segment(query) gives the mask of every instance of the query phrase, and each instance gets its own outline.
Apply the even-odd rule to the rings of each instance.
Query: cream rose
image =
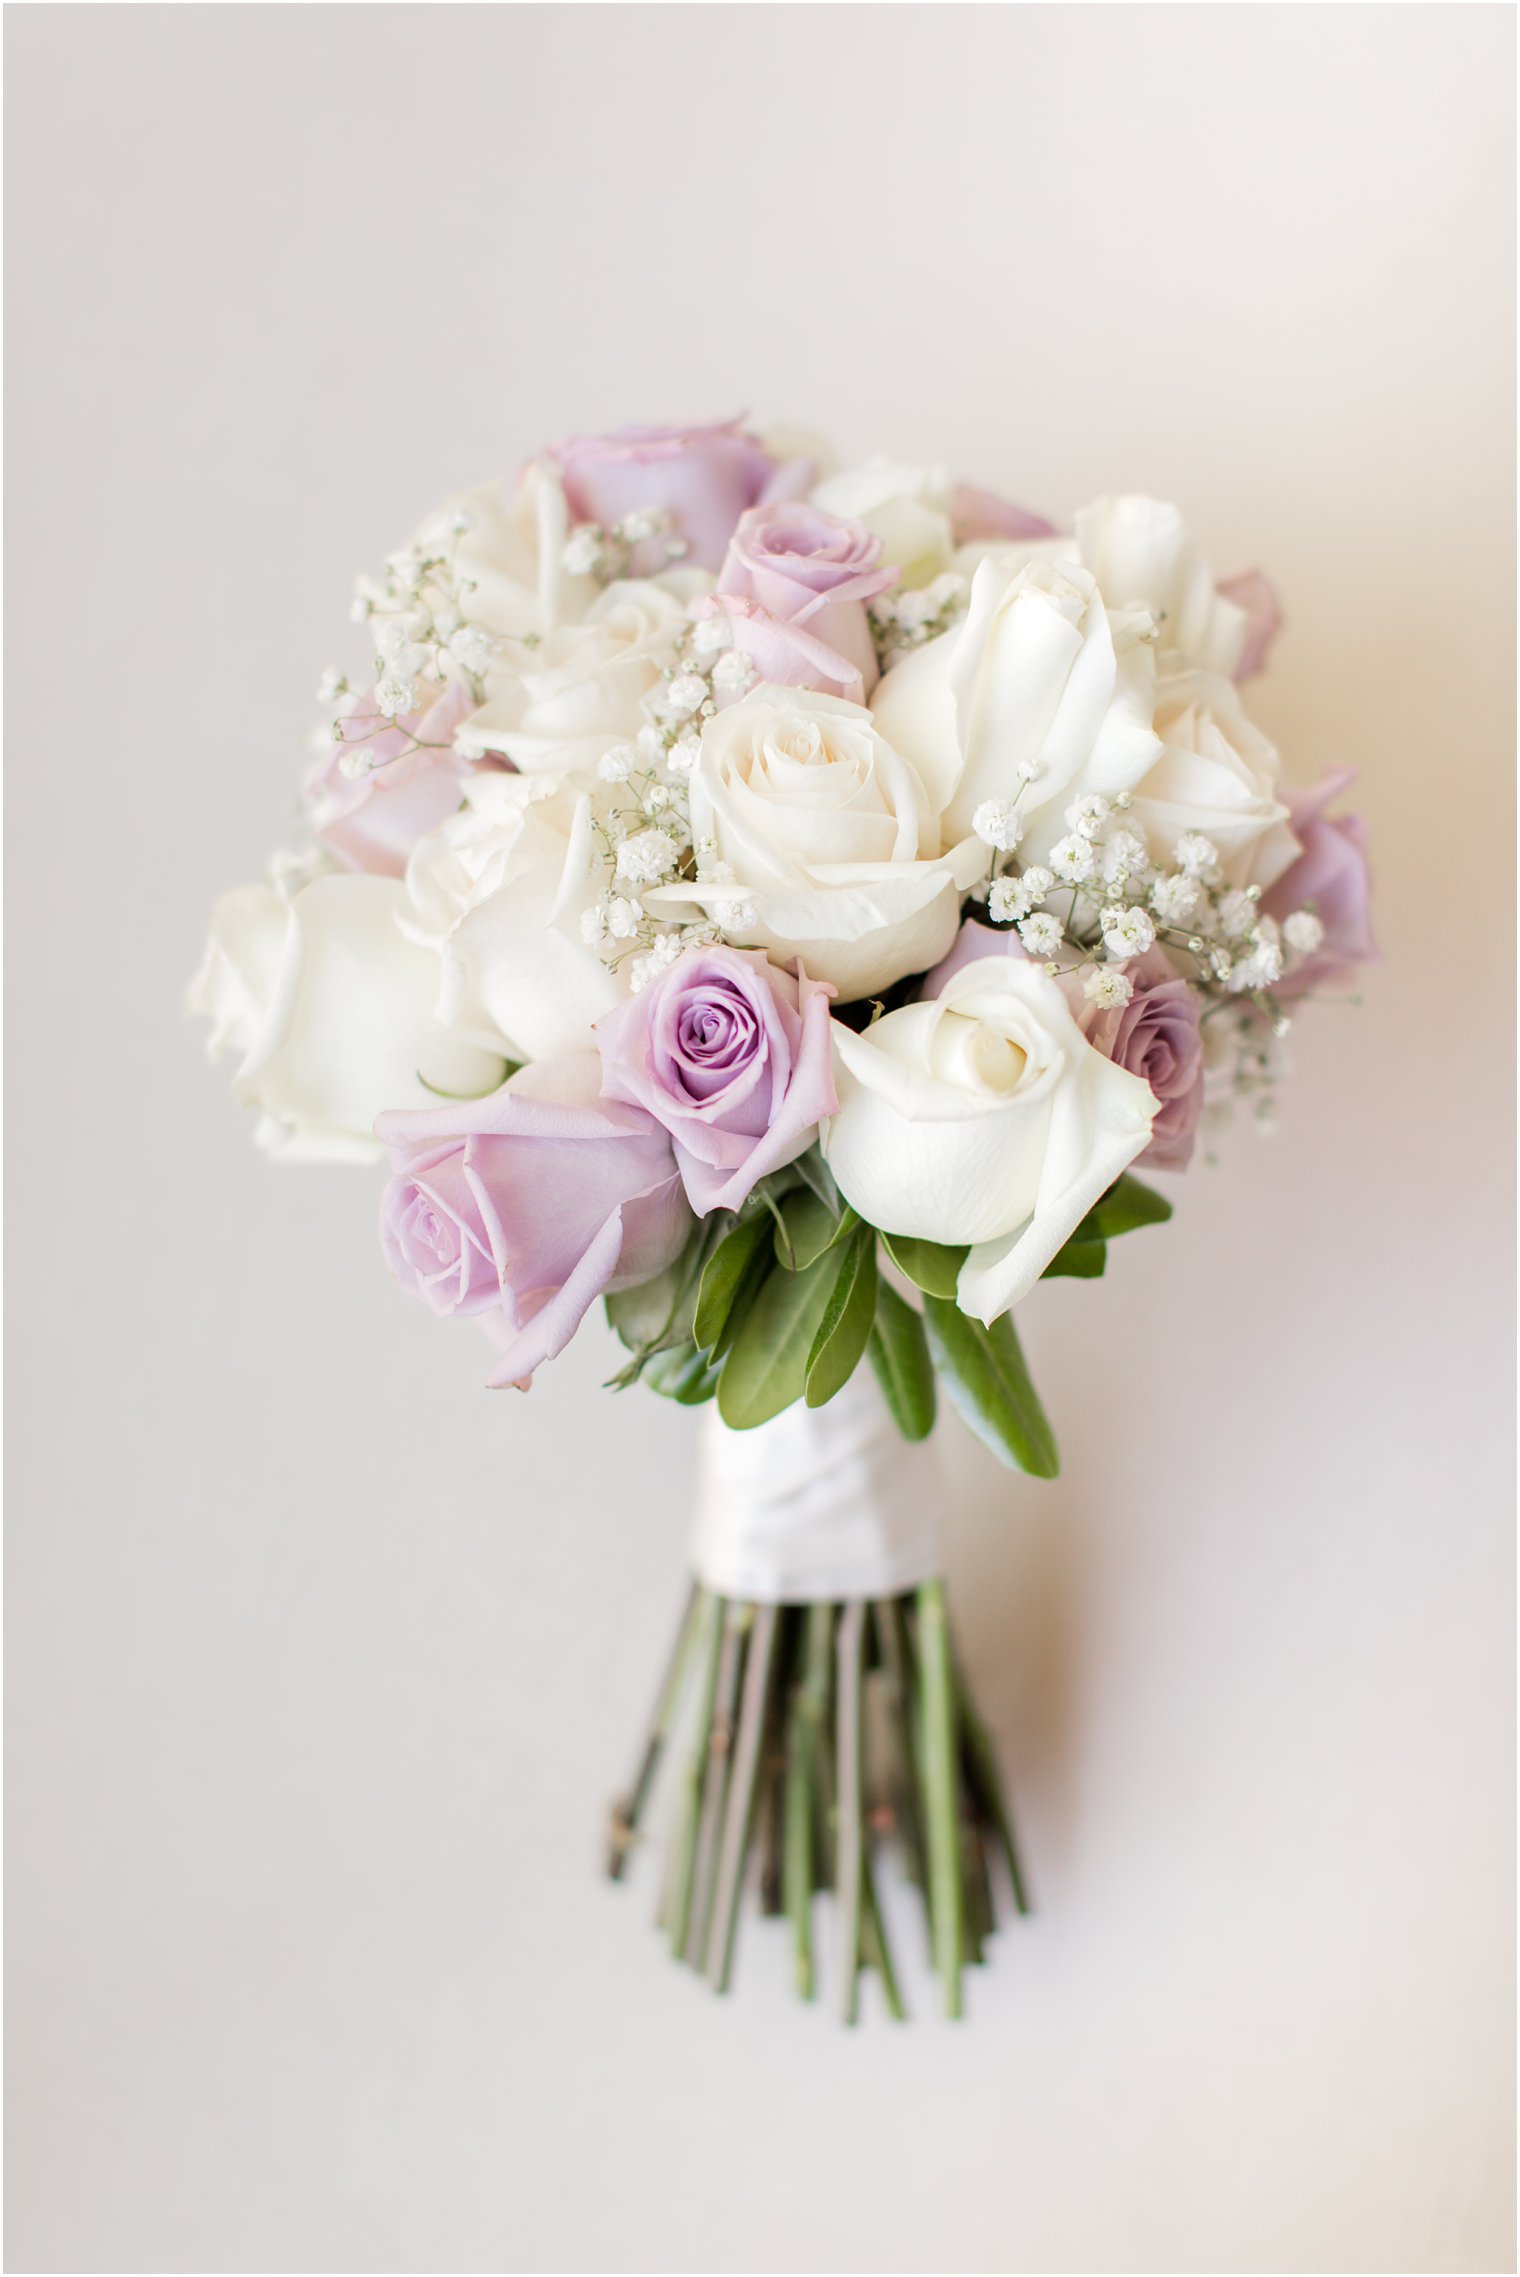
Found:
[[[1097,1199],[1147,1145],[1158,1102],[1146,1083],[1111,1063],[1085,1040],[1057,983],[1037,965],[996,955],[964,966],[947,980],[938,998],[891,1012],[859,1035],[834,1022],[839,1112],[822,1128],[822,1147],[841,1192],[866,1221],[885,1231],[971,1249],[957,1280],[961,1310],[989,1324],[1022,1299]]]
[[[1018,800],[1026,860],[1040,859],[1065,832],[1064,810],[1079,793],[1100,792],[1110,797],[1133,788],[1156,759],[1160,745],[1151,728],[1154,665],[1144,616],[1112,618],[1092,576],[1079,565],[1005,550],[982,559],[973,577],[968,614],[961,624],[902,659],[879,683],[872,705],[880,732],[911,762],[940,809],[947,837],[963,836],[984,800]]]
[[[632,738],[644,723],[643,701],[657,686],[663,668],[674,660],[677,638],[687,621],[686,601],[711,588],[712,579],[703,572],[676,572],[670,583],[631,579],[610,584],[590,606],[582,623],[561,627],[521,670],[495,675],[487,700],[457,731],[456,746],[469,757],[489,751],[505,754],[521,772],[591,770],[611,743]]]
[[[1212,570],[1175,505],[1142,495],[1123,494],[1102,497],[1075,516],[1075,532],[1082,562],[1096,580],[1110,609],[1140,606],[1155,616],[1160,653],[1182,652],[1202,667],[1230,676],[1239,668],[1250,621],[1247,611],[1218,591]]]
[[[1127,821],[1143,830],[1155,859],[1164,864],[1184,833],[1201,833],[1217,848],[1224,877],[1233,886],[1270,886],[1296,859],[1301,848],[1289,825],[1289,810],[1279,795],[1280,760],[1276,749],[1248,718],[1230,680],[1174,661],[1162,670],[1156,684],[1155,726],[1162,745],[1158,759],[1137,784]]]
[[[986,867],[986,849],[972,836],[945,847],[937,811],[917,773],[879,733],[869,710],[841,698],[767,684],[705,722],[689,794],[693,842],[722,867],[716,879],[655,889],[644,899],[661,912],[691,903],[713,915],[732,941],[767,948],[780,962],[800,958],[811,978],[832,982],[844,1001],[870,995],[943,956],[957,928],[961,895]]]
[[[581,933],[581,918],[597,896],[591,797],[554,777],[499,774],[479,776],[470,784],[465,806],[415,848],[406,875],[407,908],[401,924],[409,937],[436,951],[440,960],[437,1017],[442,1027],[464,1040],[531,1060],[586,1046],[593,1023],[626,993]]]
[[[420,526],[398,559],[440,559],[443,578],[460,586],[459,611],[466,620],[509,642],[549,638],[561,624],[579,619],[598,594],[593,579],[567,574],[562,561],[569,524],[564,491],[554,470],[537,461],[525,468],[509,498],[494,484],[452,497]]]
[[[813,488],[811,502],[829,514],[859,521],[881,540],[883,562],[901,569],[900,590],[927,584],[949,567],[954,543],[951,514],[952,484],[943,467],[899,464],[877,459],[835,475]]]
[[[189,992],[189,1008],[212,1019],[209,1054],[239,1053],[233,1092],[243,1103],[261,1111],[258,1142],[273,1154],[295,1161],[383,1160],[383,1149],[373,1135],[374,1118],[387,1108],[436,1106],[440,1094],[473,1096],[493,1090],[504,1077],[503,1055],[446,1037],[432,1019],[439,981],[437,958],[404,936],[397,922],[406,902],[400,881],[368,875],[328,874],[289,892],[273,881],[236,889],[217,902],[205,957]]]

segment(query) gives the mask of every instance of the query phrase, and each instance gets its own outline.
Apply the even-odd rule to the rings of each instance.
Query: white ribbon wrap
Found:
[[[886,1408],[870,1368],[862,1364],[832,1401],[814,1410],[800,1401],[756,1429],[735,1432],[722,1423],[714,1403],[706,1408],[699,1466],[693,1564],[699,1582],[718,1596],[771,1603],[828,1601],[892,1595],[916,1586],[942,1571],[936,1514],[944,1483],[932,1438],[915,1444],[902,1439]]]

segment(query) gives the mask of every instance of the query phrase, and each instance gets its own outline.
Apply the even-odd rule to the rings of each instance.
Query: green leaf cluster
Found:
[[[1008,1465],[1048,1479],[1060,1468],[1055,1440],[1030,1378],[1010,1316],[986,1326],[959,1310],[955,1292],[966,1249],[878,1233],[845,1204],[816,1148],[787,1169],[759,1183],[739,1213],[719,1212],[700,1222],[677,1263],[651,1283],[606,1299],[608,1316],[632,1357],[611,1383],[618,1388],[637,1380],[686,1405],[716,1397],[723,1420],[734,1429],[754,1428],[800,1399],[816,1407],[832,1398],[867,1358],[903,1437],[920,1441],[934,1427],[937,1377],[971,1429]],[[1171,1204],[1127,1172],[1100,1199],[1046,1268],[1046,1276],[1099,1277],[1111,1238],[1170,1217]],[[919,1296],[916,1306],[879,1269],[886,1260]]]

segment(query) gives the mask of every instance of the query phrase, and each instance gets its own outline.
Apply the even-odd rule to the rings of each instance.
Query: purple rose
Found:
[[[878,677],[876,655],[865,604],[898,581],[898,569],[881,565],[882,541],[858,521],[829,514],[804,502],[762,504],[741,518],[730,542],[717,588],[718,594],[752,602],[778,623],[794,625],[847,661],[859,672],[867,695]]]
[[[989,540],[1032,541],[1057,535],[1053,524],[990,492],[964,484],[956,486],[951,498],[951,517],[954,540],[957,545]]]
[[[805,461],[779,462],[735,420],[705,427],[630,426],[601,437],[573,437],[551,447],[545,455],[558,470],[573,519],[609,526],[641,508],[669,512],[689,548],[688,560],[715,572],[741,514],[769,497],[793,495],[810,481],[812,469]]]
[[[723,617],[731,628],[733,649],[748,660],[758,680],[780,686],[805,687],[858,705],[865,702],[863,677],[857,666],[801,624],[778,621],[756,603],[730,595],[713,594],[695,603],[690,612],[695,621]],[[714,690],[718,710],[740,700],[746,691],[738,686],[725,690],[720,682]]]
[[[382,1114],[375,1127],[392,1154],[393,1175],[381,1199],[381,1249],[398,1280],[441,1314],[478,1316],[501,1352],[488,1383],[526,1385],[537,1365],[561,1351],[596,1298],[610,1289],[636,1284],[663,1270],[677,1256],[691,1225],[668,1135],[646,1112],[597,1096],[599,1071],[594,1054],[581,1052],[531,1066],[490,1097],[431,1110]]]
[[[1191,1159],[1204,1096],[1204,1074],[1198,993],[1182,978],[1162,951],[1154,948],[1123,966],[1134,992],[1128,1004],[1116,1010],[1103,1010],[1084,999],[1076,1017],[1090,1043],[1117,1065],[1145,1081],[1161,1104],[1151,1127],[1150,1142],[1135,1164],[1153,1169],[1182,1171]]]
[[[1275,993],[1292,999],[1324,984],[1344,980],[1356,964],[1377,961],[1379,953],[1370,927],[1370,892],[1365,823],[1359,815],[1328,817],[1323,810],[1355,780],[1355,769],[1332,770],[1315,789],[1287,791],[1290,826],[1303,848],[1297,860],[1275,881],[1263,902],[1264,911],[1279,921],[1307,906],[1324,929],[1319,947],[1290,967]]]
[[[597,1022],[605,1096],[644,1109],[670,1133],[688,1197],[698,1214],[738,1207],[761,1177],[795,1159],[810,1143],[821,1119],[837,1111],[830,1047],[829,987],[779,970],[761,950],[690,948],[643,990]]]
[[[1161,950],[1153,949],[1123,966],[1135,992],[1126,1006],[1105,1011],[1088,1000],[1075,974],[1062,974],[1060,983],[1072,1012],[1088,1041],[1117,1065],[1145,1081],[1162,1104],[1152,1125],[1149,1145],[1136,1162],[1160,1170],[1183,1170],[1192,1154],[1204,1089],[1199,998]],[[947,956],[925,977],[921,993],[926,998],[938,997],[950,976],[971,962],[1000,955],[1025,960],[1026,952],[1013,928],[995,928],[967,919]]]
[[[370,874],[401,878],[416,842],[455,813],[474,765],[454,750],[454,733],[472,708],[466,689],[456,682],[443,692],[424,682],[425,702],[399,719],[388,720],[371,696],[341,723],[342,739],[326,751],[307,775],[306,794],[314,831],[345,867]]]
[[[1253,677],[1264,668],[1270,648],[1282,624],[1281,608],[1275,589],[1263,571],[1252,569],[1219,581],[1216,588],[1219,594],[1245,612],[1247,623],[1243,647],[1233,675],[1237,683]]]

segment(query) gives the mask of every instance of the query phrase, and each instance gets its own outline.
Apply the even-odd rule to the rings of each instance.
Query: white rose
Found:
[[[524,668],[494,675],[486,703],[460,727],[456,746],[469,757],[490,751],[506,754],[522,772],[590,770],[611,742],[632,738],[644,722],[643,704],[674,657],[677,638],[688,619],[681,592],[653,580],[628,580],[611,583],[590,606],[582,623],[560,627]],[[703,587],[712,581],[697,573]]]
[[[1058,984],[1038,966],[1002,954],[965,965],[948,980],[938,998],[889,1013],[859,1035],[834,1022],[838,1112],[822,1129],[823,1151],[843,1195],[867,1222],[885,1231],[970,1249],[956,1288],[961,1310],[989,1324],[1021,1300],[1097,1199],[1147,1145],[1158,1101],[1146,1083],[1115,1065],[1085,1040]]]
[[[863,522],[882,542],[882,560],[902,569],[898,591],[927,584],[949,567],[953,548],[951,512],[952,484],[943,467],[896,464],[878,459],[833,476],[814,487],[811,501],[825,512]]]
[[[1215,845],[1228,884],[1270,886],[1296,859],[1301,849],[1289,826],[1288,809],[1278,795],[1280,763],[1276,749],[1248,719],[1235,688],[1228,679],[1175,662],[1162,670],[1157,682],[1155,724],[1162,746],[1158,760],[1137,784],[1127,820],[1144,831],[1154,857],[1163,865],[1181,835],[1199,832]]]
[[[214,1059],[230,1048],[241,1056],[232,1084],[237,1098],[262,1112],[258,1143],[289,1161],[363,1161],[384,1159],[384,1150],[372,1135],[375,1117],[388,1108],[436,1106],[439,1093],[474,1096],[496,1089],[504,1074],[502,1055],[448,1038],[433,1023],[439,968],[435,956],[404,937],[396,921],[406,902],[400,881],[365,875],[330,873],[287,895],[273,882],[236,889],[217,902],[204,961],[189,991],[189,1008],[213,1021],[208,1048]]]
[[[645,903],[662,911],[693,904],[714,914],[735,941],[765,947],[781,960],[801,958],[810,976],[833,982],[844,1001],[875,994],[906,973],[927,969],[946,952],[957,928],[961,895],[986,868],[986,849],[971,835],[943,850],[938,816],[916,773],[880,735],[867,708],[823,694],[765,684],[705,723],[690,786],[691,835],[699,848],[709,839],[727,872],[722,883],[681,883],[647,893]],[[735,922],[729,906],[738,899],[753,905],[753,924]]]
[[[1127,494],[1101,497],[1074,518],[1081,561],[1094,576],[1110,609],[1138,606],[1149,610],[1157,621],[1158,645],[1162,653],[1181,651],[1205,668],[1230,676],[1238,668],[1248,626],[1247,612],[1217,592],[1212,570],[1174,505],[1144,496]]]
[[[1065,831],[1064,810],[1079,793],[1117,794],[1132,788],[1152,764],[1160,746],[1150,727],[1154,662],[1142,619],[1110,617],[1091,575],[1078,565],[1003,549],[981,560],[973,577],[968,614],[961,624],[903,658],[879,683],[872,703],[879,729],[917,769],[942,812],[947,836],[963,836],[984,800],[1017,801],[1026,860],[1040,861]]]
[[[569,576],[562,560],[568,528],[568,512],[561,485],[553,470],[536,461],[524,469],[509,499],[496,484],[455,496],[423,523],[405,551],[413,555],[442,556],[445,578],[451,574],[461,585],[458,607],[464,618],[510,640],[551,637],[560,624],[580,617],[598,594],[593,579]]]
[[[625,993],[601,959],[582,937],[579,920],[597,895],[591,799],[551,777],[491,773],[474,778],[462,809],[415,847],[406,875],[408,908],[402,924],[410,937],[437,950],[441,961],[437,1016],[441,1025],[462,1038],[531,1061],[585,1045],[591,1025]]]

